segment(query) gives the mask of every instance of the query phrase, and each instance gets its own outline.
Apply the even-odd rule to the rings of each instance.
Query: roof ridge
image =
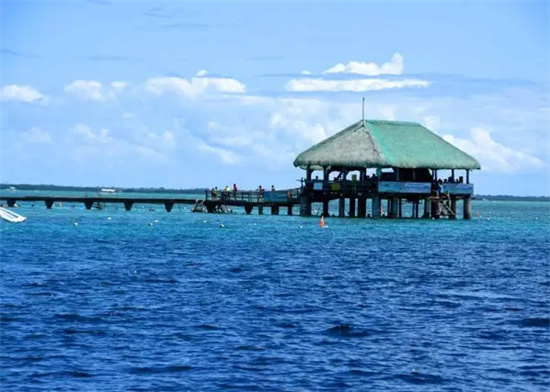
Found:
[[[401,125],[412,125],[423,126],[419,123],[410,121],[402,121],[386,120],[382,120],[366,119],[365,122],[376,124],[382,124]]]

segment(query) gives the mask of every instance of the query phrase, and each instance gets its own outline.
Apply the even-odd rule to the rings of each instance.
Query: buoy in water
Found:
[[[323,228],[325,227],[324,215],[321,215],[321,218],[319,224],[320,227]]]
[[[148,224],[149,226],[153,226],[155,224],[153,222],[149,222]]]
[[[222,223],[220,223],[220,228],[225,228],[224,224]]]
[[[78,226],[78,223],[76,222],[73,223],[74,226]]]

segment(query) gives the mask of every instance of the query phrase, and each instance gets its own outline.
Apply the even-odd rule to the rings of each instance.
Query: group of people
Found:
[[[259,186],[256,190],[258,192],[262,193],[266,190],[260,185]],[[271,187],[271,191],[275,191],[275,188],[273,184]]]
[[[229,186],[226,186],[223,191],[218,190],[218,187],[215,187],[210,190],[210,194],[212,198],[218,198],[221,194],[221,197],[226,198],[230,197],[232,192],[234,197],[236,197],[237,193],[239,190],[237,185],[233,183],[233,189],[231,190]],[[256,191],[262,194],[263,194],[265,190],[260,184]],[[275,191],[275,188],[273,184],[271,187],[271,191]]]
[[[463,183],[463,177],[461,176],[456,179],[451,176],[450,176],[444,180],[440,179],[436,181],[440,184],[447,183]]]
[[[217,198],[220,193],[224,197],[230,196],[231,190],[228,185],[226,186],[223,191],[218,190],[218,187],[215,187],[210,190],[210,195],[211,193],[212,198]],[[235,196],[238,191],[238,188],[236,184],[233,184],[233,192]]]

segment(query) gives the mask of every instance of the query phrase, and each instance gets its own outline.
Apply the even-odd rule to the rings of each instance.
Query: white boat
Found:
[[[5,220],[12,223],[19,223],[25,221],[27,218],[7,209],[2,207],[0,207],[0,217]]]
[[[117,192],[116,189],[108,188],[102,188],[100,192],[103,193],[112,194]]]

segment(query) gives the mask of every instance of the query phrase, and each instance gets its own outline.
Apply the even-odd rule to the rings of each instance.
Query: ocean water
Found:
[[[82,205],[45,208],[42,203],[25,203],[16,211],[29,218],[22,225],[0,222],[0,391],[12,391],[534,391],[550,390],[550,203],[475,201],[472,221],[326,219],[328,228],[320,229],[317,219],[294,216],[246,215],[240,211],[227,215],[190,213],[189,206],[176,206],[170,214],[161,207],[137,206],[130,212],[110,204],[103,210],[85,210]]]

